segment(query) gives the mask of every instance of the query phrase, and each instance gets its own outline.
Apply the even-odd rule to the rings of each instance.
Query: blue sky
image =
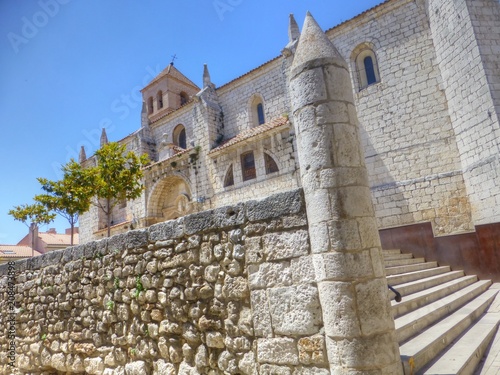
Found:
[[[36,177],[58,179],[60,167],[72,158],[77,159],[80,146],[85,145],[88,157],[95,151],[102,127],[106,127],[109,141],[117,141],[139,128],[141,107],[139,90],[171,62],[172,55],[176,54],[175,66],[198,85],[202,85],[203,64],[207,62],[213,83],[219,86],[277,56],[287,42],[288,14],[293,13],[301,27],[306,11],[310,11],[323,29],[328,29],[378,4],[382,0],[335,1],[265,0],[144,0],[0,0],[0,177],[0,244],[16,244],[27,232],[27,227],[6,214],[15,204],[32,203],[32,197],[41,192]],[[54,226],[60,233],[69,226],[64,219],[57,219],[52,225],[40,227],[42,231]]]

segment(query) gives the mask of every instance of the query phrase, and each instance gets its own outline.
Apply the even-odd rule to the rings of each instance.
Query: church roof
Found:
[[[245,130],[236,136],[225,141],[219,146],[211,150],[208,154],[215,154],[234,145],[257,136],[268,132],[272,130],[280,128],[290,124],[287,116],[281,116],[268,122],[258,126]]]
[[[162,78],[166,76],[171,76],[171,77],[186,83],[190,85],[199,90],[201,89],[183,74],[172,64],[174,63],[170,63],[166,68],[141,90],[142,91],[153,84],[157,82]]]

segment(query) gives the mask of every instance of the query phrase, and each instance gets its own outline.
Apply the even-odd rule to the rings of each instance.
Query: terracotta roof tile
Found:
[[[253,128],[248,129],[242,132],[236,136],[230,139],[225,141],[219,146],[211,150],[208,154],[213,154],[236,144],[244,141],[277,128],[290,124],[288,117],[282,116],[267,123],[258,126]]]
[[[40,232],[38,235],[40,239],[44,242],[49,246],[70,246],[71,242],[71,235],[69,234],[63,234],[43,232]],[[78,244],[79,238],[79,237],[78,233],[74,233],[74,244]]]
[[[27,246],[11,245],[0,245],[0,258],[27,258],[32,256],[32,251],[31,247]],[[41,255],[41,253],[35,250],[33,255],[37,256]]]

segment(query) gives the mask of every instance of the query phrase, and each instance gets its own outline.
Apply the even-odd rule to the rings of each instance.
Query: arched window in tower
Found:
[[[362,44],[356,48],[353,52],[354,59],[354,63],[357,75],[359,90],[361,90],[373,84],[380,82],[380,79],[377,58],[372,48],[367,44]]]
[[[265,115],[263,101],[261,96],[257,94],[252,97],[252,98],[250,102],[250,123],[252,127],[264,124],[265,122]]]
[[[264,153],[264,158],[265,164],[266,174],[269,174],[280,171],[275,161],[271,156],[266,153]]]
[[[228,187],[234,185],[234,178],[233,169],[233,165],[231,164],[228,169],[225,176],[224,183],[224,187]]]
[[[173,137],[172,137],[174,144],[180,147],[185,149],[187,148],[187,144],[186,131],[183,125],[181,124],[180,124],[175,127],[173,134]]]
[[[163,107],[163,93],[161,89],[159,92],[158,90],[157,97],[157,105],[158,109],[164,108]]]
[[[180,105],[182,106],[186,104],[189,100],[189,99],[188,95],[184,92],[181,92],[180,95]]]
[[[153,107],[153,97],[149,97],[148,100],[148,106],[147,104],[148,112],[149,114],[153,113],[154,108]]]
[[[251,180],[256,178],[256,172],[254,154],[252,150],[241,155],[241,163],[242,169],[243,181]]]

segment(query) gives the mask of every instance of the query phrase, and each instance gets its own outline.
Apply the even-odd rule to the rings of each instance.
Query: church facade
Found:
[[[490,255],[486,263],[500,264],[495,253],[500,247],[500,6],[498,0],[389,0],[325,32],[349,66],[352,88],[339,87],[339,91],[352,89],[356,106],[339,106],[333,115],[339,123],[345,122],[357,112],[372,198],[383,246],[401,246],[403,241],[415,253],[430,251],[426,257],[444,258],[450,263],[466,263],[470,253],[484,251]],[[296,143],[300,141],[291,116],[290,70],[300,32],[295,20],[290,17],[289,42],[277,57],[220,87],[213,85],[207,66],[203,72],[203,87],[199,87],[171,64],[142,90],[143,106],[140,128],[120,141],[136,153],[148,153],[152,162],[144,171],[144,191],[139,199],[118,204],[113,212],[111,233],[115,234],[203,211],[302,187]],[[106,219],[93,207],[80,218],[80,244],[106,236]],[[357,134],[345,134],[343,144],[331,145],[340,154],[348,155],[357,141]],[[475,260],[475,267],[484,274],[500,274],[499,270]],[[93,156],[87,159],[82,155],[80,162],[84,165],[95,163]]]

